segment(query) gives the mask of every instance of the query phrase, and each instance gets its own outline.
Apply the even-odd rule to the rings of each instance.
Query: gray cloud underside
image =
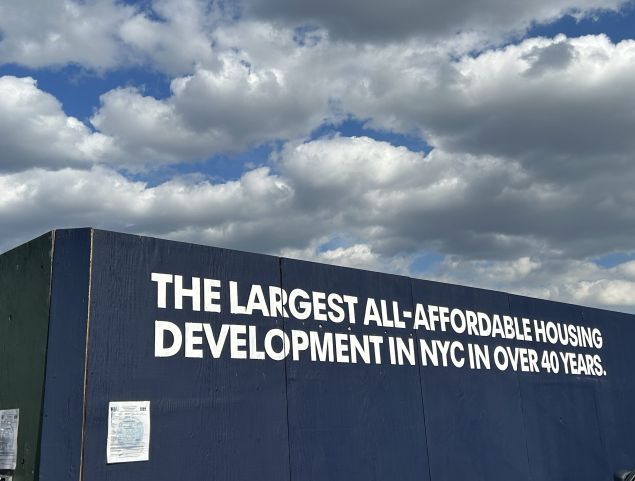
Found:
[[[235,181],[214,184],[178,178],[155,187],[132,181],[107,168],[95,167],[90,170],[63,169],[58,171],[31,170],[0,176],[0,215],[3,232],[31,235],[48,227],[64,225],[92,225],[260,252],[280,253],[291,256],[402,273],[412,273],[409,266],[419,253],[431,250],[448,255],[440,268],[422,274],[456,282],[463,282],[588,303],[621,306],[634,302],[630,287],[632,272],[602,269],[590,262],[572,260],[572,252],[580,234],[572,228],[564,240],[553,237],[547,223],[579,215],[576,205],[552,215],[553,198],[545,197],[543,202],[536,202],[535,187],[512,182],[521,173],[490,159],[449,157],[436,152],[426,156],[368,138],[335,137],[287,147],[278,160],[279,174],[265,168],[254,169]],[[633,207],[621,206],[631,221],[618,233],[607,232],[594,238],[598,253],[614,247],[617,236],[632,236]],[[509,180],[508,193],[497,202],[488,200],[497,193],[473,188],[492,178]],[[322,249],[321,245],[344,234],[353,241],[343,247]],[[523,225],[522,234],[510,232],[514,215]],[[18,240],[9,234],[3,239],[6,247]],[[509,205],[513,199],[527,199],[526,204]],[[581,224],[598,220],[590,217],[577,220]],[[539,216],[527,216],[530,204]]]
[[[566,14],[581,15],[592,13],[599,10],[613,10],[627,2],[594,0],[536,0],[529,2],[513,2],[502,0],[483,0],[468,2],[460,0],[396,0],[388,2],[383,0],[328,0],[308,2],[300,2],[293,0],[250,0],[242,3],[247,14],[293,26],[316,25],[323,27],[335,38],[357,41],[385,42],[403,40],[417,35],[429,39],[445,39],[461,32],[473,32],[490,38],[505,34],[522,32],[533,23],[543,23],[555,20]]]

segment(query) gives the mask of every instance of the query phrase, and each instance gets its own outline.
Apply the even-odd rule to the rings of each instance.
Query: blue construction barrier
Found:
[[[85,481],[253,481],[458,480],[609,481],[619,469],[635,469],[635,349],[635,319],[632,315],[405,277],[89,229],[55,231],[38,480]],[[123,401],[133,401],[131,414],[120,417]]]

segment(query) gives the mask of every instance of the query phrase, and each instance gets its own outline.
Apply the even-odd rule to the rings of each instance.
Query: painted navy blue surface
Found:
[[[617,469],[635,468],[635,350],[630,348],[635,332],[635,316],[477,289],[299,261],[100,231],[93,232],[88,346],[85,341],[89,231],[59,231],[56,240],[42,443],[56,448],[42,450],[41,479],[101,481],[248,481],[476,480],[487,481],[609,481]],[[154,320],[211,323],[216,334],[223,323],[254,325],[263,332],[272,328],[335,333],[392,335],[417,342],[422,339],[455,340],[513,347],[527,343],[412,329],[412,319],[406,329],[363,324],[365,299],[397,301],[403,311],[421,303],[601,328],[604,340],[601,356],[607,376],[595,377],[507,371],[390,364],[386,344],[382,345],[382,365],[313,362],[305,356],[298,360],[231,360],[226,353],[219,359],[189,359],[179,355],[168,358],[154,357]],[[259,284],[358,296],[355,324],[229,314],[228,296],[223,294],[222,313],[194,312],[186,299],[183,310],[157,308],[152,271],[183,275],[187,284],[194,276],[237,281],[244,286]],[[107,406],[110,401],[150,401],[152,425],[149,462],[106,464]],[[83,452],[83,473],[78,472],[81,447],[81,412],[86,411]],[[88,353],[87,385],[83,384],[84,353]],[[593,352],[589,349],[564,349],[554,346],[558,350]]]
[[[635,319],[632,315],[582,307],[582,319],[585,324],[601,327],[605,340],[605,346],[603,350],[603,358],[606,365],[607,377],[596,383],[596,415],[604,450],[605,460],[600,460],[597,464],[609,466],[611,470],[623,469],[622,466],[634,466],[635,448],[635,417],[634,413],[635,387],[635,350],[632,346],[635,338]]]
[[[607,381],[602,378],[592,378],[568,376],[561,370],[560,374],[542,375],[520,375],[521,392],[526,430],[528,457],[533,479],[557,479],[565,481],[602,479],[611,471],[602,439],[602,431],[597,414],[598,392]],[[553,320],[580,325],[593,325],[583,320],[582,307],[517,296],[509,296],[513,313],[534,319]],[[591,352],[584,349],[566,348],[572,352]],[[605,326],[600,325],[601,330],[606,333]]]
[[[287,359],[289,426],[292,481],[315,481],[322,480],[344,481],[355,480],[430,480],[429,473],[424,416],[419,373],[416,366],[390,366],[384,345],[382,365],[375,365],[313,362],[309,360],[294,361]],[[371,297],[379,300],[398,301],[403,308],[412,310],[409,280],[405,278],[350,269],[282,259],[282,286],[289,290],[298,287],[309,291],[332,292],[359,297],[360,301],[356,306],[356,323],[352,326],[345,322],[338,324],[318,322],[312,319],[301,321],[292,317],[285,322],[285,331],[297,329],[358,334],[371,334],[404,336],[403,330],[363,324],[364,312],[364,299]]]
[[[85,437],[84,480],[106,481],[213,480],[218,481],[289,480],[289,471],[284,364],[271,361],[232,360],[227,357],[216,359],[154,358],[154,320],[169,319],[181,323],[188,321],[213,322],[216,329],[223,322],[241,322],[236,318],[228,319],[228,305],[224,303],[221,314],[193,312],[185,300],[184,310],[156,309],[156,293],[150,280],[152,272],[182,274],[187,279],[196,276],[269,285],[280,285],[278,258],[179,243],[94,231],[92,292],[87,395],[87,421]],[[149,462],[106,465],[107,402],[119,400],[151,400],[152,433]],[[249,316],[248,324],[271,328],[279,321]]]
[[[44,392],[39,479],[43,481],[75,481],[79,480],[82,439],[84,368],[88,308],[91,229],[55,230],[54,242],[47,356]]]
[[[513,479],[518,481],[531,479],[528,462],[519,384],[516,373],[491,370],[469,370],[452,367],[442,368],[421,365],[431,468],[431,476],[434,481],[452,481],[458,479],[466,479],[487,481]],[[508,296],[503,293],[412,279],[413,302],[450,307],[455,307],[488,313],[509,314]],[[434,339],[457,339],[456,334],[434,332]],[[488,342],[487,339],[471,338],[465,336],[460,339],[465,342]],[[510,345],[514,343],[498,339],[495,344]],[[422,331],[419,337],[424,338],[433,334]]]

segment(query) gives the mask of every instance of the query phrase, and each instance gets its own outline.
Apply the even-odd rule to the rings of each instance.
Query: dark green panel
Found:
[[[48,233],[0,256],[0,409],[20,408],[17,468],[13,475],[13,481],[34,481],[38,464],[42,401],[49,312],[52,234]]]

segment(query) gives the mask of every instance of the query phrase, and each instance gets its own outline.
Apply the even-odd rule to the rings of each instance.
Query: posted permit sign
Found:
[[[150,401],[125,401],[123,402],[110,402],[108,416],[107,460],[107,464],[144,461],[149,461],[150,421]]]
[[[17,457],[19,414],[19,409],[12,409],[8,410],[0,410],[0,470],[16,470]]]

